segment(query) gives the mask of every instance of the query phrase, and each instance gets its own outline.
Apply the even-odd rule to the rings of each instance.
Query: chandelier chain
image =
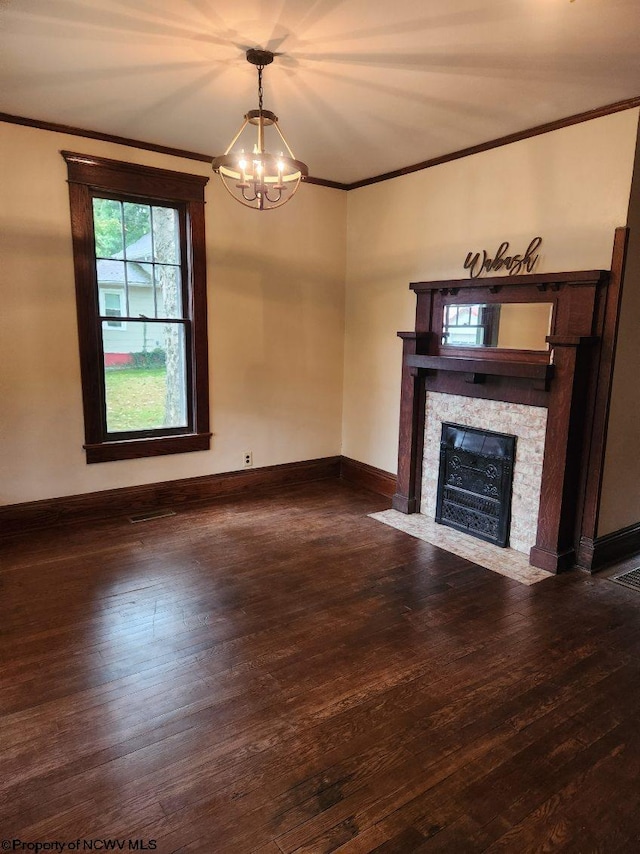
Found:
[[[259,110],[261,114],[263,110],[263,95],[262,78],[262,74],[264,66],[260,65],[258,67],[258,88]]]

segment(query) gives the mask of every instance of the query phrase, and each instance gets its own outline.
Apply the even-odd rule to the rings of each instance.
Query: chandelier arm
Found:
[[[250,120],[246,116],[242,125],[237,133],[227,148],[225,152],[224,151],[225,156],[228,154],[235,143],[240,136]]]
[[[278,187],[278,193],[276,197],[272,198],[269,194],[269,189],[271,188],[265,187],[264,194],[267,200],[271,203],[276,203],[281,200],[282,192]]]
[[[225,189],[234,200],[238,201],[238,197],[228,185],[224,177],[222,177],[222,183]]]
[[[295,156],[281,130],[277,121],[274,122],[274,126],[283,142],[291,158],[295,160]]]
[[[277,201],[271,201],[272,207],[268,208],[260,208],[266,210],[275,210],[281,207],[289,202],[293,197],[301,181],[298,179],[295,184],[292,188],[286,188],[287,190],[291,189],[291,192],[286,195],[280,194],[280,195]]]
[[[242,195],[246,202],[253,202],[258,198],[258,194],[256,193],[254,188],[254,195],[251,197],[246,194],[245,189],[244,187],[242,190]]]

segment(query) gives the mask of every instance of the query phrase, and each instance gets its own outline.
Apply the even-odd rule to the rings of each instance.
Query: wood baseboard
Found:
[[[612,564],[624,561],[640,553],[640,523],[635,524],[595,539],[582,538],[578,551],[577,566],[592,572],[596,572],[601,569]]]
[[[95,521],[101,519],[131,515],[161,508],[178,509],[190,503],[262,490],[281,488],[294,484],[341,477],[341,456],[312,460],[158,483],[10,505],[0,507],[0,536],[23,532],[51,526]]]
[[[340,478],[351,484],[390,498],[396,493],[396,475],[364,463],[343,456],[341,457]]]
[[[0,537],[60,525],[86,523],[102,519],[133,515],[163,508],[178,509],[192,503],[319,480],[340,478],[350,484],[393,499],[393,506],[405,512],[413,512],[417,509],[399,505],[400,496],[396,494],[396,475],[342,455],[312,460],[137,486],[16,504],[0,506]],[[581,568],[594,572],[640,553],[640,523],[595,539],[582,538],[575,562]],[[552,572],[563,571],[573,564],[568,555],[557,556],[543,555],[547,559],[534,563]]]

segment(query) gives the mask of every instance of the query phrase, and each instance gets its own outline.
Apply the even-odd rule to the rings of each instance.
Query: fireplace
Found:
[[[443,423],[440,447],[440,460],[435,521],[503,547],[508,543],[516,437],[461,425]]]
[[[528,556],[536,542],[547,419],[547,410],[543,407],[530,406],[428,391],[425,398],[425,421],[421,467],[420,504],[419,513],[435,521],[442,433],[442,425],[446,423],[495,432],[516,437],[516,449],[513,464],[509,534],[509,547]]]
[[[403,339],[403,359],[397,485],[392,507],[404,513],[424,513],[433,520],[435,513],[441,423],[456,424],[472,428],[498,430],[517,437],[518,452],[512,463],[514,471],[510,547],[527,552],[532,565],[557,573],[577,564],[591,569],[602,479],[608,396],[610,392],[617,312],[627,231],[617,229],[611,274],[598,270],[414,283],[410,286],[417,296],[415,331],[397,333]],[[454,345],[442,335],[447,306],[506,305],[510,316],[518,304],[552,306],[544,350],[515,350],[505,343],[498,346]],[[473,500],[466,494],[454,512],[444,500],[464,493],[450,490],[439,501],[438,516],[466,515],[459,508]],[[526,416],[518,426],[495,422],[494,408],[510,421]],[[453,471],[445,466],[445,482]],[[431,429],[439,419],[436,433]]]

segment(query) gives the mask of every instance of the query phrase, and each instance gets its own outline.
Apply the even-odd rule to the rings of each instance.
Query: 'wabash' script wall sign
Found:
[[[464,268],[469,270],[471,278],[477,278],[483,273],[505,269],[512,275],[517,275],[525,269],[528,274],[532,272],[539,257],[536,253],[542,243],[542,237],[537,236],[531,241],[524,254],[508,254],[510,244],[506,241],[500,245],[494,257],[490,257],[486,250],[474,253],[469,252],[464,263]]]

